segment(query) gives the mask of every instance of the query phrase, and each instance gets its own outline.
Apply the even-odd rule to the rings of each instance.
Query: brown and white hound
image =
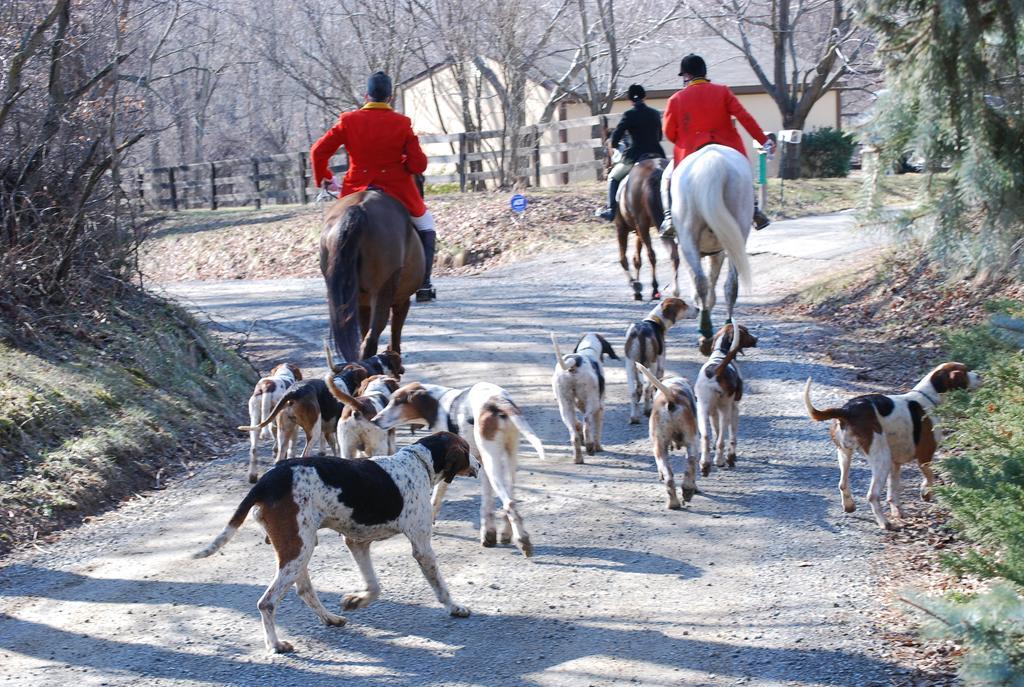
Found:
[[[234,535],[254,507],[254,519],[263,527],[277,557],[277,574],[257,603],[262,619],[267,650],[276,653],[293,651],[291,643],[278,639],[275,624],[275,612],[286,592],[295,584],[299,596],[327,626],[343,626],[347,620],[326,610],[313,588],[307,567],[317,543],[317,530],[325,527],[341,533],[365,581],[365,590],[345,595],[341,601],[344,611],[366,607],[379,596],[380,586],[371,562],[370,544],[402,533],[410,540],[414,557],[439,600],[451,616],[468,617],[470,610],[454,602],[439,570],[431,543],[432,526],[431,489],[435,484],[451,482],[457,475],[475,476],[480,465],[472,458],[467,442],[452,433],[442,432],[426,437],[392,455],[361,461],[346,461],[320,457],[282,461],[264,475],[241,502],[225,528],[212,543],[192,558],[205,558],[220,550]]]
[[[277,460],[292,457],[295,438],[301,426],[306,438],[306,444],[301,455],[305,457],[310,453],[314,441],[319,441],[322,453],[325,440],[334,454],[338,455],[336,434],[337,424],[344,408],[343,404],[332,395],[324,379],[311,379],[298,382],[283,395],[268,417],[257,425],[241,426],[237,428],[245,432],[263,428],[276,419],[278,428],[278,445]],[[345,366],[340,374],[328,373],[336,387],[350,394],[366,379],[366,370],[359,365],[351,364]]]
[[[641,397],[643,397],[643,413],[649,413],[654,389],[653,385],[644,383],[637,372],[636,363],[644,365],[657,377],[663,376],[666,356],[666,334],[669,328],[679,320],[696,318],[699,311],[679,298],[670,297],[663,300],[641,321],[631,324],[627,331],[624,349],[624,360],[631,405],[629,424],[636,424],[640,422],[641,406]]]
[[[338,423],[339,451],[341,457],[345,459],[366,458],[378,455],[389,455],[395,452],[395,429],[385,430],[372,422],[372,418],[385,408],[392,395],[399,387],[399,383],[392,377],[381,375],[374,375],[364,380],[355,394],[348,394],[338,387],[330,377],[326,378],[329,389],[333,396],[345,405]]]
[[[249,430],[250,440],[249,482],[256,483],[258,476],[258,461],[256,455],[257,440],[262,436],[269,436],[274,440],[273,456],[276,463],[278,449],[276,425],[265,426],[259,429],[255,428],[267,418],[272,409],[291,386],[303,378],[299,367],[290,363],[283,363],[274,367],[268,376],[261,378],[256,384],[248,402],[250,425],[253,429]]]
[[[372,420],[386,430],[404,424],[423,424],[431,431],[449,430],[462,436],[483,465],[485,478],[480,480],[481,492],[481,519],[480,538],[483,546],[492,548],[497,542],[495,523],[495,493],[501,499],[504,507],[501,543],[508,543],[514,538],[522,553],[528,557],[532,555],[533,548],[514,497],[518,447],[521,433],[544,460],[544,447],[506,390],[494,384],[482,382],[459,389],[435,385],[414,383],[399,388],[392,396],[387,406]],[[448,484],[440,482],[434,492],[434,516],[439,513]]]
[[[941,436],[927,412],[940,404],[942,394],[955,389],[973,390],[982,384],[980,376],[960,362],[946,362],[934,368],[909,393],[893,395],[871,394],[854,397],[841,407],[818,410],[812,404],[810,396],[811,378],[806,381],[803,398],[808,415],[815,421],[831,419],[831,437],[837,448],[840,471],[839,488],[844,509],[848,513],[856,509],[849,487],[849,472],[853,454],[858,450],[867,457],[872,472],[867,497],[878,526],[888,530],[898,529],[882,514],[881,499],[883,485],[888,481],[888,498],[892,516],[901,518],[899,501],[900,469],[905,464],[916,460],[924,476],[920,489],[923,500],[930,500],[935,478],[931,463]]]
[[[718,331],[712,340],[712,353],[699,372],[694,387],[697,403],[698,425],[701,437],[701,469],[704,476],[710,474],[711,464],[710,449],[712,430],[716,441],[715,464],[720,467],[725,466],[734,467],[736,462],[736,451],[739,417],[739,405],[744,393],[743,379],[735,358],[743,349],[757,346],[757,339],[743,325],[727,324]],[[729,449],[725,452],[725,434],[729,433]],[[733,336],[738,328],[740,336]]]
[[[668,508],[675,510],[682,507],[677,495],[671,463],[671,452],[673,448],[686,450],[686,465],[681,487],[683,502],[689,502],[697,491],[696,474],[699,446],[699,436],[696,417],[697,407],[695,396],[688,379],[681,377],[672,377],[660,381],[648,368],[638,364],[638,368],[658,391],[654,396],[652,410],[649,420],[649,434],[659,475],[666,488],[668,496]]]

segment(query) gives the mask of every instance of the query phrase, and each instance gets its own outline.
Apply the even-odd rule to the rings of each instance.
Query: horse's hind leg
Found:
[[[738,275],[737,271],[730,261],[729,268],[724,288],[724,293],[726,305],[726,314],[727,318],[726,323],[732,323],[733,319],[733,311],[738,298]]]
[[[649,228],[640,228],[637,235],[642,235],[643,244],[646,249],[652,272],[652,291],[651,300],[660,300],[661,298],[656,271],[656,258],[651,239]]]
[[[397,353],[401,353],[401,335],[404,324],[411,306],[411,298],[406,298],[400,300],[392,305],[392,309],[390,338],[388,348]]]
[[[371,357],[377,353],[379,338],[387,324],[390,313],[390,309],[394,300],[397,278],[392,278],[383,284],[381,288],[372,298],[370,308],[370,324],[362,344],[360,355],[360,359],[365,359]]]
[[[678,234],[679,245],[692,274],[694,283],[694,300],[700,310],[700,350],[703,355],[710,355],[712,333],[711,325],[711,314],[707,304],[709,285],[709,281],[704,272],[697,238],[694,234],[700,232],[693,227],[692,221],[683,222]]]
[[[635,300],[642,300],[642,285],[640,280],[640,276],[642,265],[642,257],[643,243],[639,227],[635,231],[635,238],[633,264],[635,273],[632,280],[632,284],[634,291],[634,296]]]
[[[635,300],[641,300],[639,283],[633,279],[632,275],[629,269],[629,264],[626,256],[628,235],[630,230],[625,224],[621,217],[617,217],[615,222],[617,231],[617,237],[619,252],[619,262],[627,277],[627,281],[634,292],[634,296]]]

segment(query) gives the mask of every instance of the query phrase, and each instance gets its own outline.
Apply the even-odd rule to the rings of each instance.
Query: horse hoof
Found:
[[[642,294],[638,292],[634,292],[634,300],[637,301],[642,301],[643,299]]]
[[[712,347],[712,339],[707,337],[701,336],[698,343],[699,349],[702,355],[707,356],[711,355]]]

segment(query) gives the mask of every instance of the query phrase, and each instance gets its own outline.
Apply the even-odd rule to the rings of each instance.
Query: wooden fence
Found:
[[[460,191],[482,190],[501,181],[525,183],[535,186],[564,184],[583,179],[603,179],[605,140],[610,127],[617,123],[620,115],[600,115],[591,117],[523,127],[515,138],[502,131],[420,135],[419,139],[428,155],[427,184],[457,184]],[[258,157],[234,159],[138,170],[131,182],[130,193],[142,208],[175,211],[200,208],[212,209],[249,206],[259,208],[267,205],[307,203],[316,198],[318,190],[312,186],[312,174],[307,151]],[[342,175],[348,168],[347,154],[341,150],[330,170]]]

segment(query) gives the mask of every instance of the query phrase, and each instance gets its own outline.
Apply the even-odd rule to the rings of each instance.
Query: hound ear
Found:
[[[610,358],[615,360],[619,360],[619,358],[610,344],[602,335],[598,334],[597,333],[597,337],[602,345],[602,355],[606,355]]]
[[[444,474],[444,482],[451,483],[456,475],[476,475],[471,466],[469,444],[457,434],[444,432],[447,443],[446,464]]]
[[[300,381],[303,379],[301,369],[297,366],[288,362],[287,366],[293,374],[295,381]]]

